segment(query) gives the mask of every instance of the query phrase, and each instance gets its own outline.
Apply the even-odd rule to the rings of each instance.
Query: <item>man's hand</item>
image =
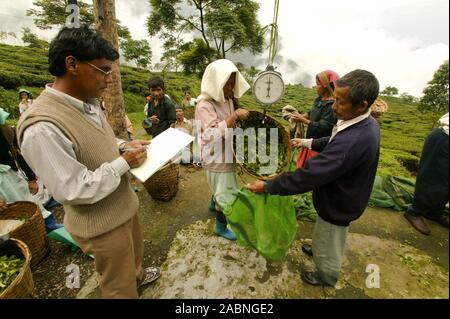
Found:
[[[147,149],[144,147],[140,147],[142,148],[138,148],[129,150],[125,149],[125,152],[121,155],[127,162],[131,169],[132,168],[136,168],[138,167],[146,160],[147,156]]]
[[[6,201],[4,201],[6,200],[0,197],[0,212],[6,209],[7,205]]]
[[[239,109],[235,110],[236,116],[237,114],[238,119],[243,120],[245,120],[249,115],[249,111],[246,110],[241,108],[237,108]]]
[[[301,139],[299,138],[294,138],[290,140],[290,146],[293,148],[297,148],[301,147]]]
[[[149,120],[154,124],[158,124],[160,120],[159,119],[156,115],[154,115],[150,117],[149,116]]]
[[[246,188],[255,193],[264,193],[266,189],[266,182],[262,181],[255,181],[257,182],[250,183],[244,186]]]
[[[146,140],[132,140],[134,141],[127,142],[123,144],[124,146],[123,145],[124,150],[129,149],[140,148],[145,147],[150,144],[150,141]]]
[[[34,195],[38,192],[39,188],[38,184],[36,180],[32,180],[34,181],[29,181],[28,183],[28,187],[31,194]]]

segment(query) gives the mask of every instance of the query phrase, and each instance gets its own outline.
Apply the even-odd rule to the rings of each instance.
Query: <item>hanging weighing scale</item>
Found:
[[[282,78],[281,73],[277,72],[273,66],[273,62],[275,58],[276,54],[278,38],[278,32],[277,21],[279,4],[279,0],[275,0],[274,18],[273,23],[265,27],[266,31],[269,26],[271,28],[269,54],[269,59],[268,64],[265,70],[259,73],[253,83],[252,91],[254,99],[259,103],[263,105],[263,115],[265,116],[267,108],[281,100],[284,94],[285,88],[284,82]]]
[[[283,98],[284,92],[284,82],[280,73],[275,71],[272,65],[268,65],[265,70],[258,74],[257,78],[253,81],[253,96],[257,102],[267,107],[269,107],[277,102]]]

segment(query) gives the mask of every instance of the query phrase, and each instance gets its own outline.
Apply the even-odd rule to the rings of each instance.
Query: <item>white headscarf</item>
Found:
[[[223,89],[231,74],[235,71],[236,75],[235,88],[234,86],[233,93],[236,98],[240,98],[250,87],[250,86],[234,64],[234,63],[226,59],[220,59],[211,63],[206,67],[201,84],[201,94],[198,96],[197,101],[204,99],[211,99],[224,104],[225,100]]]

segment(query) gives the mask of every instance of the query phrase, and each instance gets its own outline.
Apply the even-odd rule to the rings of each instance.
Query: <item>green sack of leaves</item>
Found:
[[[298,226],[295,211],[291,196],[284,196],[265,194],[256,194],[246,189],[242,189],[237,192],[235,201],[231,204],[225,207],[224,213],[231,228],[237,236],[238,243],[244,246],[249,246],[255,248],[262,256],[271,261],[278,261],[282,259],[292,243],[295,239]]]

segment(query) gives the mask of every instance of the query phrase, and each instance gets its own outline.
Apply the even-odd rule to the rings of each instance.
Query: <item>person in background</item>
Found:
[[[194,97],[193,99],[190,91],[185,91],[184,93],[184,97],[182,102],[182,106],[185,108],[191,107],[195,107],[197,103],[197,101]]]
[[[292,118],[294,115],[298,115],[300,114],[296,109],[296,108],[290,105],[287,105],[282,108],[282,118],[289,122],[289,131],[290,139],[297,138],[304,138],[304,127],[303,122],[294,121]]]
[[[27,110],[31,105],[33,102],[33,98],[32,93],[27,90],[22,88],[22,89],[19,90],[19,106],[18,106],[20,114],[21,114]]]
[[[315,100],[312,108],[307,115],[303,114],[294,114],[290,116],[290,120],[296,122],[301,123],[307,127],[306,138],[310,139],[311,138],[315,139],[331,135],[331,131],[337,120],[332,108],[334,101],[333,95],[337,80],[339,79],[339,75],[335,72],[331,70],[327,70],[317,74],[315,78],[316,84],[316,91],[318,96]],[[307,160],[317,155],[317,152],[307,149],[302,149],[297,160],[297,168],[304,167]]]
[[[50,73],[55,77],[54,83],[47,86],[34,103],[35,107],[24,113],[19,121],[17,129],[18,140],[24,157],[32,169],[41,179],[55,199],[65,207],[64,225],[67,231],[86,254],[93,255],[103,298],[138,298],[138,288],[155,280],[161,275],[158,267],[143,267],[144,240],[138,215],[139,201],[130,184],[129,169],[139,167],[146,159],[148,141],[136,140],[129,142],[117,140],[101,109],[99,99],[112,81],[112,63],[120,57],[118,53],[104,38],[84,24],[79,28],[63,27],[50,43],[48,55]]]
[[[423,148],[416,179],[416,183],[414,195],[412,203],[404,214],[404,216],[411,225],[419,232],[425,235],[429,235],[431,231],[424,218],[437,222],[447,228],[449,227],[449,213],[446,205],[449,201],[449,112],[439,119],[439,127],[432,130],[426,139]]]
[[[14,128],[7,124],[6,119],[10,114],[0,107],[0,161],[1,169],[0,194],[4,200],[10,203],[21,200],[34,202],[39,206],[44,220],[46,231],[50,232],[56,229],[63,227],[63,225],[56,222],[54,215],[44,207],[37,196],[39,192],[43,192],[43,185],[40,187],[36,176],[25,160],[22,156],[19,149]]]
[[[148,87],[151,94],[151,98],[147,105],[147,118],[152,124],[151,129],[152,135],[154,138],[170,127],[172,127],[176,121],[175,107],[171,99],[165,95],[165,85],[163,80],[159,77],[153,77],[149,80]]]
[[[308,271],[302,271],[301,278],[305,283],[312,285],[334,286],[338,279],[345,247],[349,224],[360,217],[367,206],[375,178],[378,164],[380,147],[380,130],[377,122],[370,114],[370,107],[377,97],[379,92],[379,82],[373,74],[364,70],[356,70],[347,74],[336,82],[334,94],[335,101],[332,107],[339,121],[332,131],[331,136],[314,139],[302,139],[293,143],[294,148],[300,146],[312,149],[320,153],[306,162],[306,166],[293,172],[285,173],[267,182],[259,181],[246,185],[249,190],[258,193],[264,192],[280,195],[293,195],[313,191],[313,203],[318,215],[313,232],[312,245],[303,245],[302,250],[306,253],[313,256],[317,270],[312,272]]]
[[[223,208],[234,200],[234,195],[229,192],[239,189],[235,173],[235,159],[229,164],[226,159],[226,150],[232,150],[232,137],[226,135],[231,133],[225,129],[234,127],[238,119],[245,119],[250,115],[248,111],[241,108],[236,108],[236,103],[234,99],[240,98],[250,87],[233,62],[225,59],[219,59],[209,64],[206,68],[202,78],[201,91],[195,111],[195,118],[201,125],[199,140],[201,151],[202,164],[205,169],[207,180],[215,202],[216,222],[215,231],[218,235],[230,240],[236,240],[236,236],[227,226],[227,221],[223,213]],[[211,151],[218,147],[222,148],[221,157],[215,153],[211,157]],[[227,141],[230,145],[224,145]]]
[[[179,105],[175,105],[176,115],[177,120],[174,125],[174,128],[183,132],[190,135],[193,135],[193,127],[191,121],[185,118],[183,108]],[[198,157],[193,153],[193,142],[191,144],[181,151],[181,164],[187,164],[192,163],[198,167],[202,167]]]

